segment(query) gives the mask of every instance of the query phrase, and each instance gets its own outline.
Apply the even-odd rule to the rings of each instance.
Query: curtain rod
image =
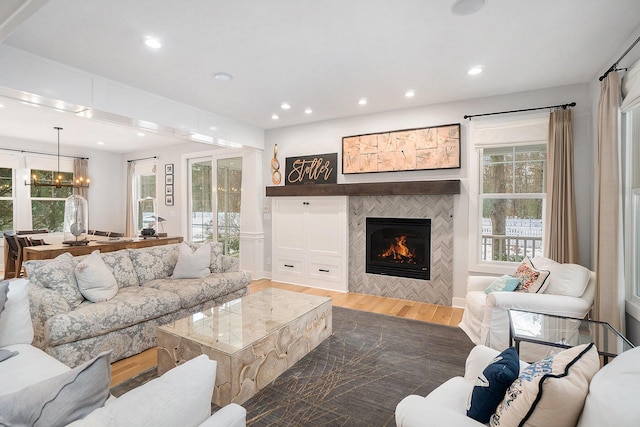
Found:
[[[556,105],[544,107],[539,107],[524,109],[507,111],[488,113],[472,115],[465,115],[463,119],[467,119],[471,120],[471,118],[476,117],[502,114],[522,112],[538,110],[546,109],[559,108],[567,109],[567,108],[576,106],[576,102],[571,102],[571,103]]]
[[[156,159],[159,157],[155,156],[150,157],[142,158],[141,158],[129,160],[126,161],[129,163],[144,160],[152,159]]]
[[[619,63],[640,41],[640,37],[638,37],[632,44],[621,56],[603,75],[599,77],[599,81],[601,81],[605,78],[606,78],[609,73],[613,71],[626,70],[626,68],[624,68],[618,69],[617,67]]]
[[[42,152],[26,150],[8,148],[0,147],[0,150],[3,150],[23,153],[36,154],[52,156],[57,157],[57,156],[62,157],[85,160],[89,160],[89,158],[87,157],[80,157],[76,156],[59,154]]]

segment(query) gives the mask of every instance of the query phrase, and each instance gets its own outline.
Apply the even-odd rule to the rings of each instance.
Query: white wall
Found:
[[[466,278],[470,273],[468,265],[468,198],[469,190],[468,163],[474,154],[468,142],[468,121],[463,119],[464,114],[476,114],[561,104],[575,101],[577,105],[574,110],[575,168],[576,197],[581,264],[591,268],[592,217],[593,169],[593,140],[591,136],[591,105],[588,84],[582,84],[507,95],[434,105],[333,120],[305,125],[269,130],[265,132],[265,149],[263,157],[263,177],[265,186],[272,185],[270,162],[273,156],[273,145],[278,143],[278,156],[283,170],[286,157],[337,152],[341,163],[342,137],[361,134],[455,123],[461,123],[462,158],[461,169],[434,171],[417,171],[346,175],[338,174],[338,183],[404,181],[450,179],[461,179],[462,193],[454,197],[454,279],[453,295],[455,304],[457,299],[464,298],[466,291]],[[265,242],[265,259],[269,262],[271,255],[271,217],[267,212],[264,216]],[[264,203],[268,207],[271,201],[267,198]]]

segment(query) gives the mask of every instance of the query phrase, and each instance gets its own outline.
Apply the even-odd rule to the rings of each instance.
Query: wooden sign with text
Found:
[[[331,153],[329,154],[321,154],[308,156],[290,157],[286,158],[286,174],[285,185],[316,184],[333,184],[337,183],[337,153]]]

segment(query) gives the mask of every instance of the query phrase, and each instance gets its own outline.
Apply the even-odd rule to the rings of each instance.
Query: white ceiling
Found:
[[[593,81],[601,70],[640,25],[640,0],[487,0],[484,8],[470,16],[456,16],[449,11],[454,0],[233,0],[37,0],[44,5],[19,24],[2,43],[208,111],[265,129],[363,114]],[[20,119],[6,107],[0,110],[1,117],[11,116],[10,123],[0,118],[0,134],[13,133],[29,139],[41,125],[51,139],[53,125],[85,129],[87,141],[111,138],[125,143],[124,149],[130,151],[140,139],[123,136],[129,129],[112,125],[95,136],[87,118],[73,118],[77,123],[59,121],[64,113],[50,112],[41,117],[25,107],[15,114],[30,118]],[[141,44],[146,34],[160,38],[164,46],[155,52]],[[215,80],[211,74],[222,71],[234,76],[228,83]],[[477,64],[485,70],[478,76],[468,76],[466,71]],[[415,89],[415,98],[404,98],[404,92]],[[357,100],[366,96],[368,104],[360,107]],[[282,102],[291,103],[291,110],[279,108]],[[3,0],[4,6],[23,1]],[[313,114],[304,114],[304,108],[313,108]],[[274,113],[281,119],[271,120]]]

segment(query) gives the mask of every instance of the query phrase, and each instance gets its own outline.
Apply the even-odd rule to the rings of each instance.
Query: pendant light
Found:
[[[30,185],[38,187],[73,188],[88,188],[90,184],[90,180],[88,178],[81,176],[75,178],[74,182],[68,183],[63,183],[60,171],[60,132],[64,128],[55,126],[54,128],[57,132],[57,168],[56,173],[51,182],[46,182],[38,181],[37,177],[34,173],[32,176]]]

